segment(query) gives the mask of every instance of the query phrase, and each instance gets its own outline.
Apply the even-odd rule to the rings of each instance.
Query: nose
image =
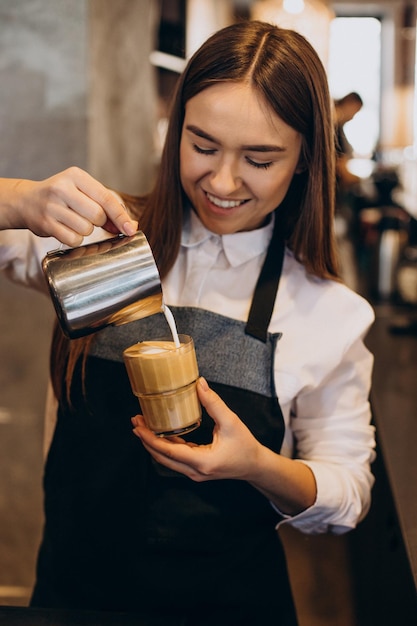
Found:
[[[213,192],[220,196],[227,196],[239,188],[242,183],[239,173],[237,164],[232,159],[221,159],[214,169],[210,178],[210,181]]]

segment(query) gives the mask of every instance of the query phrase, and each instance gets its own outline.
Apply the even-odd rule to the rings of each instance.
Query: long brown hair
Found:
[[[257,21],[243,21],[227,27],[212,35],[191,58],[178,81],[172,104],[166,139],[156,182],[151,192],[141,198],[121,194],[128,208],[139,220],[140,229],[144,231],[152,248],[162,278],[166,275],[174,263],[179,250],[184,210],[186,201],[181,185],[179,167],[179,149],[186,104],[194,96],[217,82],[249,82],[274,112],[286,123],[302,135],[301,174],[295,174],[284,201],[275,211],[288,245],[310,273],[320,278],[338,279],[336,248],[333,231],[334,193],[335,189],[334,138],[331,103],[325,70],[316,52],[304,37],[296,32]],[[60,396],[64,370],[67,364],[67,390],[77,358],[87,351],[91,338],[67,342],[57,327],[53,340],[51,364],[55,391]]]

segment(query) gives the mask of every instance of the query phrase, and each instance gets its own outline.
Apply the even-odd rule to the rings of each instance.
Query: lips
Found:
[[[209,201],[216,206],[223,209],[230,209],[235,208],[244,204],[249,200],[223,200],[207,192],[206,191],[206,195]]]

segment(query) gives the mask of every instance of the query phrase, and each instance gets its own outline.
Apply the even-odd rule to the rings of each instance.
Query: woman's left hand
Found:
[[[197,482],[221,479],[250,479],[252,468],[257,467],[257,460],[262,446],[235,413],[231,411],[216,393],[210,389],[205,379],[201,377],[196,384],[200,401],[214,421],[213,439],[210,444],[200,445],[186,441],[180,437],[162,438],[155,435],[147,428],[141,415],[132,418],[135,433],[141,440],[144,446],[156,461],[172,470],[179,472]]]
[[[166,438],[157,437],[146,427],[142,416],[133,417],[134,432],[141,440],[144,446],[156,461],[170,469],[180,473],[197,482],[222,479],[230,479],[245,480],[261,492],[278,507],[281,512],[290,515],[296,515],[313,504],[316,498],[317,492],[314,475],[307,465],[281,455],[262,445],[239,418],[208,385],[204,378],[200,378],[197,383],[199,399],[214,422],[213,438],[211,443],[203,445],[187,442],[180,437]]]

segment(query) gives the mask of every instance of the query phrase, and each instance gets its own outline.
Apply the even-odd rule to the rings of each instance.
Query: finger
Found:
[[[146,444],[147,443],[142,442],[145,449],[146,449],[156,462],[171,470],[181,474],[197,482],[202,482],[208,479],[202,474],[194,467],[186,463],[177,460],[157,452],[151,447]]]
[[[131,418],[131,422],[134,427],[133,431],[136,436],[142,440],[143,440],[142,435],[141,437],[142,432],[141,428],[149,430],[146,426],[143,416],[138,415]],[[198,447],[198,444],[190,441],[186,441],[186,440],[179,436],[173,435],[165,438],[170,442],[177,444],[183,444],[189,447]],[[157,439],[162,439],[158,435]]]
[[[202,377],[200,377],[197,383],[197,390],[200,402],[212,419],[219,425],[225,417],[236,417],[236,415],[230,410],[217,393],[210,389],[206,380]]]
[[[171,442],[178,444],[183,444],[189,447],[200,447],[195,442],[187,441],[183,438],[177,435],[170,435],[165,437]]]
[[[147,449],[154,455],[158,455],[174,462],[178,462],[188,464],[192,462],[194,457],[190,453],[192,447],[180,437],[161,437],[156,435],[146,427],[141,416],[137,416],[131,420],[135,428],[133,430],[134,434],[140,438]]]
[[[75,179],[78,188],[92,200],[104,211],[105,219],[103,220],[101,215],[96,216],[95,219],[100,218],[100,223],[96,225],[104,226],[106,222],[107,218],[115,225],[119,232],[129,235],[133,235],[137,229],[137,222],[131,218],[121,200],[118,196],[84,171],[76,168]]]
[[[77,167],[72,167],[42,182],[42,187],[45,197],[45,201],[49,204],[48,213],[53,216],[59,208],[68,212],[67,216],[60,220],[66,225],[71,218],[68,214],[73,213],[72,219],[76,219],[77,216],[91,225],[105,227],[113,234],[121,233],[132,236],[137,230],[138,226],[137,222],[130,217],[119,196],[114,192],[108,189],[83,170]],[[77,225],[70,223],[70,228],[76,232],[85,236],[85,227],[82,222]]]
[[[143,446],[158,463],[176,472],[180,473],[197,482],[201,482],[209,480],[209,476],[199,471],[198,467],[187,459],[178,458],[175,452],[182,446],[177,443],[171,444],[171,448],[168,448],[168,453],[164,453],[156,449],[141,437]],[[186,443],[182,448],[189,448]],[[164,438],[156,438],[162,442]]]
[[[102,228],[112,234],[116,235],[120,233],[120,231],[113,223],[108,217]]]
[[[134,434],[140,439],[147,450],[154,458],[163,464],[172,467],[173,464],[180,465],[184,464],[175,457],[173,446],[186,445],[186,442],[179,437],[174,437],[166,438],[157,436],[147,428],[142,415],[138,415],[130,419],[132,420]],[[168,445],[164,445],[165,441]]]
[[[62,224],[56,223],[48,230],[48,235],[54,238],[63,244],[71,248],[76,248],[82,244],[84,236],[66,227]]]
[[[95,200],[87,195],[81,188],[73,187],[65,181],[66,184],[61,188],[57,190],[57,196],[51,204],[49,208],[54,217],[69,226],[74,230],[85,236],[91,233],[94,226],[103,227],[109,220],[104,208]]]
[[[35,233],[52,237],[71,248],[76,248],[81,245],[85,236],[89,235],[92,231],[93,227],[90,223],[83,219],[79,222],[73,218],[65,219],[65,216],[59,215],[59,209],[53,216],[44,221],[41,229],[34,229]]]
[[[73,247],[81,244],[84,237],[90,235],[93,231],[94,225],[90,219],[83,216],[77,208],[75,202],[71,202],[72,206],[69,206],[66,200],[62,198],[56,198],[49,202],[43,220],[39,222],[39,216],[37,216],[39,224],[34,231],[45,235],[54,237],[63,243]]]
[[[77,211],[67,207],[57,207],[54,211],[54,219],[68,229],[84,237],[89,236],[93,231],[96,224],[88,215],[88,211],[85,216],[78,207]]]
[[[132,423],[134,427],[139,426],[141,426],[146,427],[143,416],[139,414],[131,418],[131,423]]]

